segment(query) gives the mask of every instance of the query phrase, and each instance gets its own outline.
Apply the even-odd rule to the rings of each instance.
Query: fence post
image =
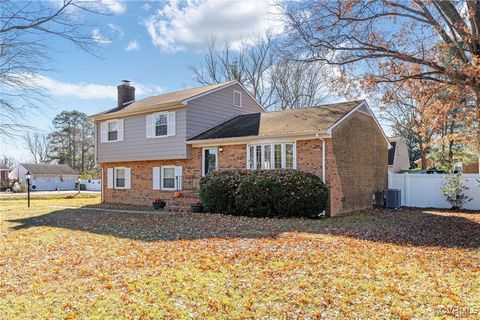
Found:
[[[404,175],[404,205],[407,206],[408,206],[408,200],[409,182],[409,175],[410,174],[406,173]]]

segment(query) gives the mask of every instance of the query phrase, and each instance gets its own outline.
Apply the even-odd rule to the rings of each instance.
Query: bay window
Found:
[[[247,169],[256,170],[265,169],[263,170],[276,169],[296,169],[296,150],[295,143],[263,143],[261,144],[247,145]]]

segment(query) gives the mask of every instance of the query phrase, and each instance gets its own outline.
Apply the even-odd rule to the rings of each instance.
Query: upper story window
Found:
[[[238,91],[233,91],[233,105],[237,107],[242,107],[242,93]]]
[[[117,121],[110,121],[112,122],[108,122],[108,141],[117,141],[118,137],[118,126]]]
[[[121,141],[123,141],[124,135],[124,120],[122,119],[117,119],[115,120],[111,120],[105,121],[100,123],[100,135],[101,143]]]
[[[167,112],[162,112],[151,114],[146,116],[146,138],[156,138],[172,136],[176,135],[176,111],[169,111]]]
[[[296,147],[295,143],[265,143],[263,144],[248,145],[247,150],[247,169],[258,170],[265,169],[263,170],[276,169],[296,169]]]
[[[168,115],[166,114],[158,114],[156,115],[155,116],[155,136],[167,136],[168,124]]]

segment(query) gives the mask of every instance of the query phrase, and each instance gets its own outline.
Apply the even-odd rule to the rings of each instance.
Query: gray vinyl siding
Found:
[[[96,132],[97,154],[98,163],[107,162],[169,159],[178,159],[187,158],[186,133],[186,113],[185,108],[171,110],[176,112],[176,136],[146,139],[146,114],[135,115],[124,118],[124,140],[116,142],[100,143],[100,122],[97,122],[95,126]]]
[[[221,89],[199,98],[189,101],[187,109],[187,137],[190,138],[219,124],[239,114],[263,112],[263,109],[237,84]],[[233,105],[233,92],[234,90],[242,93],[242,107],[237,107]]]
[[[119,118],[124,120],[124,141],[101,143],[100,122],[95,122],[95,130],[97,158],[98,163],[110,162],[152,160],[173,159],[183,159],[191,157],[191,146],[186,144],[187,138],[194,136],[239,114],[263,112],[263,110],[239,85],[235,84],[226,88],[215,91],[198,98],[189,101],[187,106],[176,110],[176,136],[155,138],[146,139],[146,114],[135,115]],[[242,92],[242,107],[234,107],[233,102],[233,90]]]

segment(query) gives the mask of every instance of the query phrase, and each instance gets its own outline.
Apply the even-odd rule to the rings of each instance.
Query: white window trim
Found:
[[[265,145],[271,145],[270,163],[271,169],[286,169],[286,144],[293,144],[293,169],[297,169],[296,141],[288,141],[286,142],[280,142],[262,143],[248,144],[246,148],[247,155],[246,158],[246,166],[247,170],[252,170],[256,171],[258,161],[257,156],[256,147],[261,145],[261,169],[264,170],[265,168],[265,163],[264,159],[265,155]],[[275,148],[274,146],[279,144],[281,145],[281,168],[275,167]],[[253,168],[250,167],[250,155],[251,157],[250,148],[252,145],[254,154],[253,157]]]
[[[175,165],[165,165],[160,167],[160,190],[167,191],[176,191],[177,189],[177,183],[175,175]],[[173,169],[174,171],[174,187],[172,188],[168,188],[164,187],[164,177],[165,179],[164,169]]]
[[[233,90],[233,106],[238,107],[243,107],[243,101],[242,92],[235,90]],[[240,97],[240,104],[238,105],[235,104],[235,95],[238,93]]]
[[[215,149],[216,158],[215,165],[215,170],[218,170],[219,166],[218,165],[218,157],[219,159],[218,152],[218,147],[205,147],[203,148],[202,149],[202,176],[205,176],[205,150],[210,149]]]
[[[127,167],[114,167],[113,170],[113,189],[127,189],[126,186],[126,172]],[[117,184],[117,170],[119,169],[123,169],[125,173],[123,174],[125,174],[124,178],[125,182],[124,183],[124,187],[118,187]]]
[[[107,128],[106,137],[106,141],[102,142],[103,143],[113,143],[121,141],[121,140],[118,139],[119,135],[118,124],[119,119],[115,119],[113,120],[109,120],[105,121],[106,123]],[[108,140],[109,127],[109,123],[113,123],[115,122],[117,126],[117,139],[115,140]]]
[[[150,138],[163,138],[168,137],[169,116],[168,113],[170,112],[160,112],[152,114],[154,123],[153,124],[153,136]],[[167,129],[167,133],[164,135],[157,136],[156,133],[156,117],[162,115],[164,115],[165,116],[167,121],[166,124]]]

